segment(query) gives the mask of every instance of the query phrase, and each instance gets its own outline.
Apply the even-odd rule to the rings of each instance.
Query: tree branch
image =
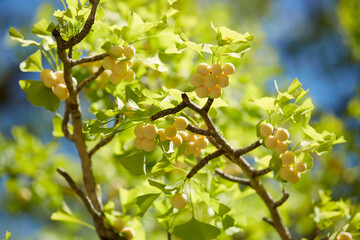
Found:
[[[97,78],[100,74],[104,72],[105,69],[104,69],[102,65],[97,71],[98,72],[96,72],[87,78],[82,81],[77,87],[76,89],[76,93],[79,93],[84,86],[85,86]]]
[[[283,191],[283,195],[281,199],[275,202],[274,202],[273,206],[274,208],[278,208],[280,206],[289,198],[289,194],[287,193],[285,189]]]
[[[204,129],[198,128],[190,124],[187,124],[189,125],[185,128],[189,131],[193,133],[206,136],[210,136],[210,132],[209,131]]]
[[[272,171],[268,166],[267,168],[260,170],[254,170],[253,175],[254,178],[257,177],[264,175]]]
[[[68,128],[68,124],[70,116],[69,106],[67,102],[65,105],[65,110],[64,117],[62,123],[62,130],[64,134],[65,137],[72,141],[74,141],[74,137],[72,133],[71,134]]]
[[[208,155],[195,165],[189,173],[188,172],[187,178],[189,179],[191,178],[202,168],[211,160],[222,155],[225,151],[221,149],[220,149]]]
[[[261,144],[259,140],[257,140],[257,141],[248,146],[244,147],[245,148],[237,149],[235,152],[235,157],[237,157],[245,154],[255,149],[260,146],[261,146]]]
[[[154,121],[158,119],[166,116],[172,114],[174,114],[182,110],[188,106],[183,102],[180,103],[180,104],[173,108],[166,109],[159,112],[155,114],[150,117],[151,121]]]
[[[243,178],[237,177],[227,174],[222,171],[218,170],[215,170],[215,173],[221,177],[229,181],[238,183],[243,185],[250,186],[251,188],[251,184],[250,180]]]
[[[93,56],[89,56],[81,58],[76,60],[72,60],[71,62],[72,66],[80,65],[81,64],[85,63],[94,62],[102,60],[106,57],[109,56],[107,53],[102,53],[104,54],[101,54]]]
[[[208,112],[209,111],[212,104],[214,100],[213,98],[208,98],[207,102],[205,104],[202,109],[203,111]]]
[[[264,216],[263,221],[264,221],[268,223],[269,224],[274,227],[274,225],[273,221],[265,217]]]

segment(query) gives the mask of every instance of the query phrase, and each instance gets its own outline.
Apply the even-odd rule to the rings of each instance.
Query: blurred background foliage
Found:
[[[347,143],[335,147],[331,153],[315,158],[313,170],[304,176],[298,184],[289,186],[290,198],[280,210],[295,239],[311,236],[318,228],[327,226],[313,207],[314,202],[319,204],[318,209],[326,205],[324,189],[330,191],[333,200],[346,199],[354,212],[359,212],[360,192],[360,160],[360,35],[359,0],[285,1],[237,0],[231,1],[183,0],[174,3],[172,7],[181,11],[168,20],[195,42],[215,43],[215,34],[210,27],[210,21],[216,26],[226,26],[242,33],[248,32],[255,37],[250,50],[242,59],[231,59],[237,69],[230,88],[225,90],[223,98],[229,106],[217,108],[212,114],[217,125],[234,146],[244,146],[256,140],[255,126],[266,115],[247,101],[251,98],[275,93],[274,78],[284,88],[289,85],[293,78],[298,77],[313,98],[316,109],[314,123],[317,130],[327,129],[335,132],[338,137],[344,135]],[[0,235],[7,230],[12,232],[12,239],[96,239],[92,231],[82,226],[50,221],[50,215],[65,201],[81,219],[90,219],[79,201],[56,172],[56,167],[64,167],[78,183],[82,179],[75,147],[66,140],[52,137],[52,114],[39,107],[33,107],[18,86],[18,79],[38,79],[38,73],[21,73],[18,69],[19,62],[24,60],[34,49],[24,49],[11,43],[6,34],[10,26],[17,27],[25,37],[29,35],[33,24],[42,18],[50,19],[54,10],[63,8],[60,1],[15,1],[5,0],[0,11],[1,50],[0,65],[0,129]],[[181,54],[160,55],[167,46],[160,38],[146,40],[133,44],[150,53],[156,53],[159,49],[159,56],[170,70],[166,72],[150,70],[144,75],[138,74],[140,82],[155,92],[163,83],[168,88],[177,88],[183,91],[189,90],[188,78],[201,60],[195,51],[188,50]],[[133,176],[121,166],[119,156],[124,146],[132,144],[131,132],[126,132],[113,140],[111,144],[95,155],[94,162],[95,173],[107,200],[118,202],[118,187],[131,188],[144,181],[145,177]],[[242,231],[234,235],[233,239],[278,239],[274,231],[265,223],[258,224],[268,211],[260,200],[252,191],[244,191],[239,198],[243,207],[233,207],[232,214],[238,216],[237,222],[241,225]],[[102,4],[106,11],[106,19],[117,24],[123,23],[129,9],[148,20],[158,19],[168,8],[168,1],[108,1]],[[148,239],[167,239],[162,226],[154,221],[150,214],[145,214],[143,222]],[[81,44],[80,48],[89,52],[100,51],[99,35],[90,35],[88,43]],[[260,148],[246,158],[254,163],[268,152]],[[278,198],[282,193],[271,179],[266,179],[265,183]],[[89,107],[90,101],[83,95],[83,110]],[[93,118],[90,112],[84,111],[84,118]],[[79,68],[76,73],[80,77],[83,70]],[[225,168],[235,170],[229,163]],[[62,105],[58,112],[63,113]]]

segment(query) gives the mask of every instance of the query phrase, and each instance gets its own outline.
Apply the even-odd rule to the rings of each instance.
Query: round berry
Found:
[[[144,125],[142,124],[138,124],[140,125],[137,125],[134,129],[135,136],[139,138],[144,138]]]
[[[229,75],[233,74],[235,72],[235,68],[233,64],[231,63],[225,63],[223,67],[222,68],[222,72],[223,70],[224,74]]]
[[[202,75],[198,73],[194,73],[196,74],[191,75],[190,80],[191,85],[195,87],[198,87],[202,85],[204,81],[204,79]]]
[[[57,83],[61,83],[65,84],[64,73],[63,71],[58,71],[53,73],[55,74],[57,81]]]
[[[288,166],[282,166],[279,171],[279,174],[281,178],[287,181],[289,180],[294,173],[294,171],[292,167]]]
[[[295,163],[296,156],[295,155],[292,151],[287,151],[282,155],[281,160],[284,165],[291,165]]]
[[[196,147],[194,153],[193,153],[195,157],[201,157],[202,152],[200,148]]]
[[[270,149],[274,149],[277,145],[278,141],[274,136],[271,135],[267,137],[264,141],[265,146]]]
[[[116,218],[114,222],[113,223],[113,228],[115,232],[119,233],[125,226],[125,224],[124,220],[120,218]]]
[[[119,82],[120,84],[123,78],[122,75],[119,75],[114,72],[112,72],[110,76],[110,82],[115,85],[119,84]]]
[[[131,45],[126,45],[128,46],[125,46],[123,50],[123,54],[124,54],[126,58],[132,58],[136,53],[136,52],[135,48]]]
[[[171,126],[167,126],[165,129],[165,134],[168,138],[172,138],[176,136],[177,132],[177,129],[175,125],[169,125]]]
[[[142,141],[141,146],[144,151],[149,152],[153,151],[155,149],[156,145],[156,144],[154,140],[150,140],[146,138],[145,137]]]
[[[279,128],[276,132],[275,137],[280,141],[286,141],[289,137],[289,133],[286,129],[282,128]]]
[[[306,163],[302,161],[299,161],[295,163],[295,171],[299,172],[303,172],[307,169],[307,165]]]
[[[165,130],[164,129],[160,129],[158,130],[158,134],[160,137],[160,141],[164,141],[168,140],[168,138],[165,133]]]
[[[206,149],[204,148],[208,147],[209,143],[209,141],[205,136],[201,136],[199,137],[195,140],[195,144],[198,148],[202,149]]]
[[[228,86],[230,82],[230,80],[229,76],[223,74],[219,76],[218,79],[218,83],[219,87],[224,88]]]
[[[44,84],[47,88],[51,88],[57,84],[58,83],[57,80],[56,75],[49,69],[44,69],[40,75],[40,77]],[[48,70],[50,71],[47,71]]]
[[[135,72],[133,70],[129,69],[126,73],[125,71],[124,78],[124,79],[126,82],[130,82],[134,80],[136,76]]]
[[[103,61],[102,66],[103,64],[104,69],[109,70],[113,69],[113,68],[115,64],[115,62],[113,58],[109,56],[108,56],[104,58]]]
[[[109,49],[111,50],[109,51],[112,56],[116,58],[119,58],[123,56],[123,49],[125,49],[121,46],[113,46]]]
[[[183,142],[187,141],[187,139],[188,133],[185,131],[178,131],[178,133],[181,137]]]
[[[132,228],[128,227],[124,227],[121,231],[122,234],[126,236],[124,237],[128,240],[129,240],[135,237],[135,232]]]
[[[197,137],[193,134],[192,133],[188,134],[186,141],[189,142],[195,142],[196,138]]]
[[[173,143],[174,148],[175,147],[179,147],[182,143],[183,142],[182,138],[178,133],[176,136],[170,139]]]
[[[275,148],[276,153],[281,154],[286,152],[288,148],[288,144],[285,142],[278,141],[278,142]]]
[[[186,118],[182,117],[179,117],[175,119],[174,125],[176,126],[177,130],[185,130],[188,125],[188,120]]]
[[[150,140],[151,140],[156,138],[158,134],[158,130],[156,126],[152,124],[148,124],[150,125],[146,125],[143,129],[143,133],[144,137]]]
[[[197,148],[194,142],[188,142],[186,145],[186,153],[190,155],[190,154],[194,154]]]
[[[135,147],[139,150],[143,150],[142,145],[143,138],[137,138],[139,137],[135,138],[134,143]]]
[[[210,70],[213,74],[218,75],[220,75],[222,72],[222,68],[220,63],[215,63],[211,66]]]
[[[197,67],[196,71],[203,76],[207,76],[208,75],[210,71],[210,66],[209,68],[208,64],[204,63],[200,63]]]
[[[209,95],[210,97],[216,99],[214,98],[219,98],[222,94],[222,90],[219,86],[215,86],[215,87],[209,89]]]
[[[209,88],[215,87],[217,84],[218,83],[217,76],[213,74],[210,74],[206,76],[204,81],[204,85]]]
[[[179,210],[185,208],[185,207],[187,203],[187,198],[186,194],[182,193],[178,193],[174,195],[171,199],[171,203],[173,207],[179,209]]]
[[[59,98],[59,100],[64,100],[68,99],[69,95],[68,89],[67,88],[65,84],[61,83],[59,83],[52,87],[52,90],[55,95],[55,96]]]
[[[129,67],[126,62],[120,61],[118,62],[114,65],[113,73],[114,72],[119,75],[123,75],[124,74],[128,71],[129,71]]]
[[[352,234],[348,232],[341,232],[337,237],[336,239],[339,240],[352,240],[353,238],[352,239]]]
[[[259,129],[260,136],[263,138],[267,138],[268,136],[272,135],[274,129],[272,125],[269,123],[264,123],[266,124],[262,124]]]
[[[300,174],[297,172],[296,171],[292,171],[292,174],[288,177],[290,178],[286,180],[291,183],[292,184],[293,184],[297,183],[300,179]]]
[[[206,98],[208,96],[209,92],[208,88],[207,87],[202,85],[202,86],[196,88],[196,95],[200,98]]]

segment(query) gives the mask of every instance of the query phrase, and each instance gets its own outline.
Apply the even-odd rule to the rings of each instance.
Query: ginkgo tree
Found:
[[[242,67],[240,60],[249,49],[254,38],[250,33],[241,34],[224,26],[211,25],[215,38],[213,43],[197,43],[177,26],[172,18],[180,11],[174,7],[175,1],[158,1],[162,11],[160,15],[142,16],[131,9],[131,4],[121,3],[115,7],[107,1],[93,0],[66,0],[63,10],[56,10],[53,15],[57,21],[43,19],[35,24],[31,32],[41,40],[29,40],[12,27],[9,31],[11,39],[18,42],[24,47],[34,46],[38,49],[19,65],[24,72],[40,72],[38,79],[30,80],[20,80],[19,84],[31,103],[54,112],[54,137],[65,137],[75,145],[81,162],[82,184],[76,182],[67,169],[58,167],[57,171],[77,195],[92,219],[93,226],[77,218],[66,203],[50,217],[54,220],[79,223],[94,229],[100,239],[145,239],[141,220],[147,211],[161,224],[169,239],[228,239],[242,228],[235,209],[243,206],[236,204],[243,187],[256,193],[263,202],[268,211],[261,224],[269,224],[282,239],[294,239],[285,223],[279,210],[289,197],[286,185],[299,183],[302,176],[312,169],[314,156],[329,152],[335,144],[343,143],[344,139],[328,131],[318,132],[309,124],[314,106],[299,81],[294,79],[285,90],[281,90],[275,81],[277,96],[247,98],[248,107],[240,110],[248,113],[254,111],[251,123],[240,120],[237,124],[247,124],[252,133],[252,140],[244,139],[245,145],[236,145],[229,138],[229,132],[224,130],[220,118],[226,121],[227,116],[218,109],[237,108],[229,105],[224,97],[238,77],[235,72]],[[130,174],[147,178],[131,188],[118,187],[120,207],[116,206],[115,202],[105,198],[97,178],[98,169],[93,167],[94,158],[110,144],[114,144],[114,154],[121,164]],[[264,179],[272,179],[282,192],[282,197],[273,198],[272,189],[263,184]],[[240,174],[233,174],[225,169],[229,164],[242,170]],[[182,64],[188,68],[177,70],[175,65],[183,58],[192,63]],[[344,228],[333,233],[333,238],[348,234]],[[247,156],[254,152],[258,153],[257,162],[249,161]],[[172,81],[180,82],[175,89],[165,84]],[[83,117],[86,110],[93,114],[93,119]],[[57,112],[62,101],[64,106],[64,112]],[[90,102],[90,107],[86,108],[84,97]],[[242,138],[243,132],[236,132],[237,138]],[[130,181],[124,174],[123,181]],[[187,55],[190,51],[197,55]]]

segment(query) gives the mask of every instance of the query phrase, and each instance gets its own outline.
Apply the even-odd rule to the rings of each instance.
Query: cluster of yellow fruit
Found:
[[[230,82],[229,76],[235,72],[235,68],[233,64],[229,63],[225,63],[222,67],[220,63],[214,63],[211,67],[205,63],[200,63],[197,67],[197,72],[190,77],[190,81],[192,85],[196,88],[196,93],[199,98],[204,98],[208,97],[215,98],[219,98],[222,93],[222,89],[228,86]]]
[[[58,71],[54,72],[50,69],[44,69],[40,74],[40,78],[44,84],[47,88],[51,88],[56,97],[57,97],[61,100],[65,100],[69,97],[69,93],[66,84],[65,85],[64,75],[63,71]],[[76,86],[77,82],[75,78],[74,79],[73,77],[73,82]]]
[[[137,125],[134,129],[134,132],[136,137],[134,141],[134,144],[137,149],[147,151],[145,152],[150,152],[154,150],[156,146],[155,138],[158,136],[158,130],[156,126],[152,124],[145,125],[143,124],[139,124],[141,125]]]
[[[187,203],[187,196],[186,194],[182,192],[183,193],[178,193],[174,195],[171,199],[171,203],[173,207],[180,210],[184,208],[185,208],[185,207]]]
[[[297,183],[300,178],[300,173],[305,171],[307,168],[306,164],[302,161],[296,161],[296,156],[293,151],[288,151],[288,145],[286,141],[289,139],[289,133],[286,129],[282,128],[278,128],[273,136],[274,131],[274,127],[269,123],[265,123],[260,126],[259,131],[260,135],[264,140],[264,145],[270,149],[274,149],[276,153],[281,154],[281,161],[283,165],[279,172],[281,178],[293,184]]]
[[[118,84],[124,79],[124,81],[129,82],[133,81],[135,78],[135,73],[134,71],[130,69],[132,62],[131,58],[135,55],[136,51],[134,47],[130,45],[128,45],[124,47],[120,46],[113,46],[111,47],[109,52],[111,56],[108,56],[103,59],[103,63],[102,64],[105,70],[111,70],[112,72],[110,76],[110,80],[113,84],[117,85]],[[123,58],[125,57],[126,58],[119,61],[114,60],[117,58]]]
[[[115,218],[117,219],[113,222],[113,228],[115,232],[120,233],[127,239],[129,240],[134,238],[135,236],[135,232],[132,228],[128,227],[125,227],[125,223],[123,219],[119,218]]]

